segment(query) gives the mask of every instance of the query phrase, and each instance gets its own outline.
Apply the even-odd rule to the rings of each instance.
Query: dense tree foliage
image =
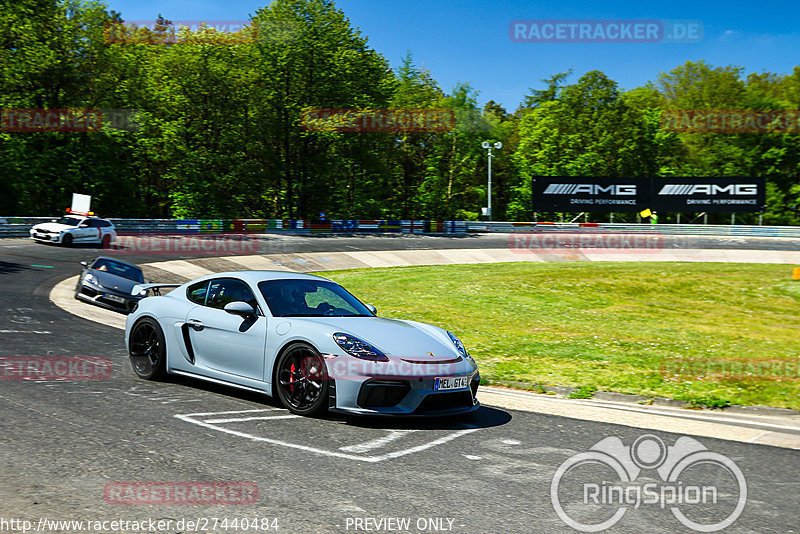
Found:
[[[800,110],[800,66],[788,75],[766,73],[744,76],[741,67],[714,67],[702,61],[689,62],[657,77],[656,82],[624,92],[600,70],[573,79],[571,72],[556,73],[528,95],[516,111],[510,112],[492,100],[479,109],[477,92],[466,82],[446,90],[408,54],[395,71],[331,0],[277,0],[253,14],[252,28],[228,35],[207,27],[191,32],[160,17],[156,29],[145,29],[129,41],[109,39],[109,28],[124,28],[124,16],[97,2],[84,0],[17,0],[0,4],[0,107],[7,109],[66,109],[135,110],[135,128],[104,127],[86,132],[0,131],[0,214],[39,215],[62,210],[72,192],[93,194],[95,210],[112,217],[259,217],[316,218],[321,212],[332,218],[389,218],[476,219],[486,202],[486,151],[479,146],[485,140],[504,142],[493,163],[493,218],[531,220],[530,185],[533,176],[768,176],[766,223],[800,223],[800,137],[795,133],[674,133],[661,127],[664,110],[715,109]],[[457,120],[448,131],[388,131],[354,132],[304,127],[303,114],[316,109],[446,109]]]

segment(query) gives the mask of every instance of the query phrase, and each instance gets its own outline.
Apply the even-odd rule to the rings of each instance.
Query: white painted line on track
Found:
[[[227,412],[213,412],[201,414],[176,414],[175,417],[186,422],[253,441],[262,442],[326,456],[371,463],[375,463],[424,451],[479,430],[478,428],[467,428],[455,431],[439,438],[414,447],[403,449],[380,455],[370,456],[365,456],[332,450],[328,450],[266,437],[259,436],[216,425],[208,422],[196,419],[196,417],[214,415],[222,415]]]
[[[238,422],[243,422],[257,420],[271,420],[292,419],[300,417],[299,415],[280,415],[276,416],[259,416],[239,418],[215,419],[211,419],[203,421],[210,424],[218,424]]]
[[[254,409],[244,410],[230,411],[214,412],[200,413],[186,414],[187,417],[200,417],[214,415],[228,415],[239,414],[252,413],[272,411],[276,411],[283,410],[280,408],[265,408],[263,409]]]
[[[339,450],[357,453],[366,452],[381,447],[406,435],[412,432],[418,431],[414,429],[409,429],[407,430],[390,430],[388,435],[364,443],[348,446],[340,447]]]

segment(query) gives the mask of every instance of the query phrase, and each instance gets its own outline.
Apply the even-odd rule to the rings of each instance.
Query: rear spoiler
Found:
[[[160,297],[160,288],[175,288],[180,286],[184,284],[150,283],[149,283],[147,284],[140,284],[134,285],[131,291],[131,295],[137,295],[143,291],[152,290],[153,294]]]

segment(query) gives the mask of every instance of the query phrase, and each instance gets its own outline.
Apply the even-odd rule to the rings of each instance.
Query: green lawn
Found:
[[[757,404],[800,409],[800,379],[796,370],[800,357],[800,282],[791,281],[791,266],[748,264],[625,263],[544,262],[540,263],[486,264],[353,270],[326,273],[365,302],[377,305],[381,316],[424,321],[444,327],[459,335],[480,366],[482,376],[492,382],[521,382],[532,385],[559,385],[689,400],[700,405]],[[665,365],[685,365],[687,359],[721,362],[733,360],[741,371],[743,360],[784,362],[787,377],[768,371],[769,378],[691,371],[678,377],[661,372]]]

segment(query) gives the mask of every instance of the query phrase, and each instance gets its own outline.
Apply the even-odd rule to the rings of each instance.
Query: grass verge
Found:
[[[800,409],[800,282],[792,282],[790,266],[758,264],[583,262],[552,262],[430,266],[354,270],[325,273],[364,301],[377,306],[382,317],[418,320],[442,326],[458,334],[480,365],[482,375],[490,380],[576,387],[586,395],[597,390],[675,398],[700,406],[721,407],[730,404],[763,405]]]

